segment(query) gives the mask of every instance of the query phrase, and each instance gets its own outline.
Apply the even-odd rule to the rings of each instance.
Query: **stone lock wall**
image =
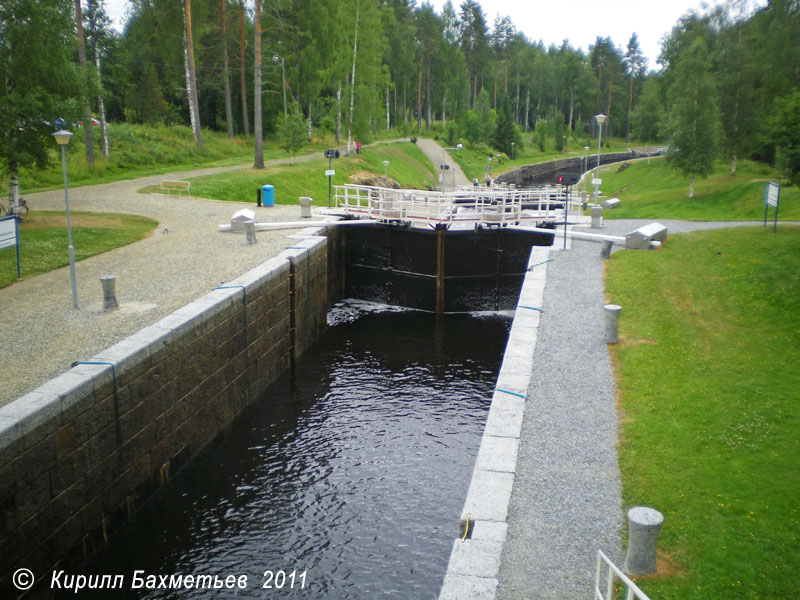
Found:
[[[47,595],[52,570],[71,572],[135,512],[139,506],[227,426],[324,331],[329,302],[341,284],[327,281],[336,270],[328,264],[327,239],[306,231],[306,236],[296,236],[285,252],[95,356],[44,385],[0,409],[0,598],[15,598],[23,595],[12,583],[12,574],[19,568],[31,569],[38,583],[25,597]]]

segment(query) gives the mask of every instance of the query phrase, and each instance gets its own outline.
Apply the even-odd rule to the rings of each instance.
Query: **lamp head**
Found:
[[[603,125],[607,118],[607,116],[601,113],[602,114],[595,115],[595,119],[599,125]]]
[[[68,144],[70,140],[73,135],[73,133],[62,129],[52,134],[55,139],[60,146],[64,146]]]
[[[460,142],[458,145],[457,143],[456,149],[460,151],[463,147],[463,146]]]
[[[386,160],[384,160],[383,163],[384,166],[388,166],[390,163],[390,161]]]

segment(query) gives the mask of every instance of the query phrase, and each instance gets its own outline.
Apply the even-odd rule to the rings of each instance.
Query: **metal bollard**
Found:
[[[104,276],[100,278],[101,285],[103,292],[103,306],[104,310],[109,310],[117,308],[118,304],[115,291],[116,276]]]
[[[604,259],[608,259],[611,254],[613,246],[613,242],[609,240],[604,240],[602,246],[600,256]]]
[[[257,240],[256,241],[255,223],[254,219],[245,221],[245,226],[246,240],[248,245],[256,244]]]
[[[591,211],[591,228],[595,229],[602,228],[602,206],[592,206]]]
[[[663,515],[658,511],[648,507],[640,506],[631,508],[628,512],[629,530],[629,542],[624,564],[624,571],[635,576],[651,575],[657,572],[656,552],[658,536],[663,520]]]
[[[615,344],[619,342],[618,329],[618,323],[621,310],[621,306],[614,304],[608,304],[604,306],[605,320],[605,341],[609,344]]]

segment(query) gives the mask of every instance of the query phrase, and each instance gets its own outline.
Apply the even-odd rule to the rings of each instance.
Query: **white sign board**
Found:
[[[778,184],[771,182],[767,183],[766,198],[766,202],[769,206],[776,207],[778,206],[780,187]]]
[[[329,177],[335,176],[335,170],[331,169],[325,171],[325,175]]]
[[[602,179],[598,178],[593,178],[591,183],[593,184],[591,185],[601,185],[602,183]]]
[[[0,221],[0,249],[17,245],[17,230],[15,218],[7,218]]]

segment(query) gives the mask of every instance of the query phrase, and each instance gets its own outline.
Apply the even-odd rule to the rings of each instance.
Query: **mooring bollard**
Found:
[[[640,576],[654,574],[657,570],[656,553],[658,536],[663,520],[663,515],[657,510],[644,506],[632,507],[628,512],[629,530],[629,541],[624,566],[624,571],[631,575]]]
[[[300,197],[299,200],[301,209],[300,214],[301,218],[310,218],[312,215],[311,211],[312,197]]]
[[[245,226],[246,240],[248,245],[256,244],[257,240],[256,241],[255,223],[254,219],[245,221]]]
[[[602,245],[600,256],[605,259],[610,257],[613,246],[613,241],[605,240]]]
[[[591,228],[595,229],[602,228],[602,206],[592,206],[591,211]]]
[[[618,329],[618,323],[621,310],[621,306],[614,304],[608,304],[604,306],[605,318],[605,341],[609,344],[615,344],[619,342]]]
[[[110,310],[118,307],[118,303],[116,298],[115,287],[116,276],[104,276],[100,278],[101,285],[103,292],[103,306],[104,310]]]

